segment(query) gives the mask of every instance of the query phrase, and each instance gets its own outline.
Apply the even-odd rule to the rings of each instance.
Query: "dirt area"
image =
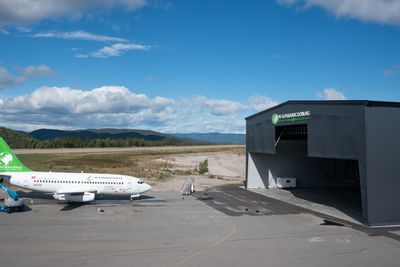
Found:
[[[242,184],[244,179],[245,167],[245,146],[192,146],[190,147],[166,147],[136,148],[120,150],[116,149],[99,149],[81,152],[81,150],[71,149],[57,150],[58,153],[51,152],[46,154],[41,150],[25,151],[15,151],[23,163],[33,170],[38,171],[82,172],[124,174],[142,178],[147,182],[152,185],[154,191],[180,191],[185,179],[191,177],[195,179],[195,188],[197,191],[217,186],[222,186],[228,184]],[[208,172],[201,174],[198,171],[199,164],[207,159],[208,163]]]
[[[190,154],[182,154],[163,157],[156,160],[160,162],[165,162],[173,165],[178,170],[184,171],[188,171],[195,170],[201,162],[207,160],[208,162],[209,175],[212,176],[226,178],[235,178],[244,177],[245,165],[244,154],[239,151],[231,151],[227,152],[202,153]]]
[[[155,161],[164,163],[173,166],[175,172],[188,173],[187,175],[175,175],[170,179],[162,183],[154,183],[153,189],[156,191],[176,191],[176,189],[181,187],[187,177],[193,177],[195,181],[196,190],[203,190],[212,187],[228,184],[238,184],[243,182],[245,170],[245,157],[243,151],[239,150],[234,151],[219,152],[205,153],[196,153],[186,154],[170,155],[155,159]],[[196,170],[201,162],[206,160],[208,161],[208,172],[203,175],[195,175]]]

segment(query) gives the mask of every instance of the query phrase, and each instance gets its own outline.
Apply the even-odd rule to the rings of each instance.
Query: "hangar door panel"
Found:
[[[275,154],[275,129],[272,125],[270,117],[268,120],[266,116],[261,116],[261,118],[254,118],[247,121],[246,139],[247,147],[248,152],[262,153]]]
[[[365,158],[364,145],[365,147],[365,138],[364,133],[365,129],[364,112],[354,112],[355,107],[348,111],[344,106],[343,110],[332,112],[333,114],[313,114],[311,119],[308,124],[308,155],[311,157],[336,158],[347,159],[356,159]]]

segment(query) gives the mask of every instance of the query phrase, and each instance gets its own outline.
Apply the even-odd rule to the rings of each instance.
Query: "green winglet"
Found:
[[[22,164],[15,154],[12,151],[8,146],[4,139],[0,136],[0,173],[3,172],[30,172],[31,170]]]

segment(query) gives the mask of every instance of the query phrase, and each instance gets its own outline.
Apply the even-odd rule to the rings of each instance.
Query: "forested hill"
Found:
[[[137,130],[106,129],[94,130],[67,131],[42,129],[29,133],[25,133],[2,127],[0,127],[0,136],[3,137],[11,148],[73,148],[108,147],[133,147],[156,146],[200,145],[209,143],[198,141],[182,139],[159,133],[153,131]]]
[[[114,139],[125,139],[130,138],[141,139],[149,141],[161,141],[168,138],[169,136],[158,132],[152,131],[139,130],[121,129],[98,129],[76,130],[66,130],[44,129],[40,129],[31,132],[27,134],[36,139],[41,140],[49,140],[57,138],[77,138],[81,140],[94,139],[105,139],[109,138]]]
[[[38,141],[24,133],[10,129],[4,127],[0,127],[0,137],[2,137],[7,143],[11,148],[34,148],[38,145]]]

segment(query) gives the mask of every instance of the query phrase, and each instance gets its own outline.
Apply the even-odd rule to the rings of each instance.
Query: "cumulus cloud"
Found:
[[[352,18],[367,22],[374,22],[383,24],[400,25],[400,0],[278,0],[277,2],[282,5],[300,7],[305,9],[315,7],[319,7],[332,13],[338,17]]]
[[[254,95],[249,98],[249,106],[256,111],[261,111],[272,107],[278,104],[278,103],[274,101],[269,97],[261,95]]]
[[[48,75],[46,76],[54,75],[55,73],[51,68],[45,65],[40,65],[38,66],[28,66],[24,68],[21,69],[21,73],[26,77],[44,76]]]
[[[37,38],[56,38],[70,40],[84,40],[88,41],[107,42],[127,42],[127,40],[123,38],[108,36],[104,35],[100,35],[84,31],[61,32],[60,32],[51,31],[47,32],[37,33],[30,36]]]
[[[347,99],[342,92],[339,91],[334,88],[325,88],[327,89],[323,89],[322,92],[318,92],[317,95],[320,99],[327,100],[345,100]]]
[[[136,94],[129,91],[126,87],[114,86],[104,86],[87,91],[72,89],[68,87],[40,87],[28,95],[20,96],[10,99],[3,104],[4,113],[19,113],[34,112],[43,113],[50,112],[60,114],[104,113],[125,113],[135,111],[153,104],[153,101],[149,100],[147,96],[143,94]]]
[[[209,99],[203,96],[199,96],[195,98],[196,103],[202,105],[206,107],[210,110],[213,115],[224,115],[233,114],[243,110],[247,108],[244,104],[237,102],[224,99]]]
[[[0,120],[5,122],[34,125],[64,125],[64,127],[94,127],[146,127],[163,125],[175,118],[172,115],[174,111],[170,106],[174,104],[174,100],[163,97],[156,97],[152,99],[144,94],[131,92],[128,88],[121,86],[105,86],[86,91],[75,89],[68,87],[41,87],[28,94],[5,99],[0,99]]]
[[[48,19],[54,19],[62,17],[78,18],[82,17],[85,13],[96,10],[101,11],[106,11],[118,8],[124,9],[126,11],[132,11],[141,8],[146,5],[146,0],[109,0],[105,1],[91,0],[15,0],[11,1],[7,0],[0,0],[0,24],[26,24]]]
[[[15,86],[15,85],[23,82],[23,78],[22,80],[21,77],[15,77],[11,76],[7,69],[4,69],[6,68],[0,66],[0,89],[2,89]]]
[[[0,89],[10,88],[21,84],[24,83],[29,80],[42,76],[50,76],[55,74],[55,72],[49,67],[45,65],[41,65],[37,66],[29,66],[22,68],[17,68],[17,75],[13,75],[5,68],[1,66],[0,67]]]
[[[126,52],[131,50],[146,51],[151,49],[151,46],[147,45],[138,44],[132,43],[116,43],[118,44],[114,44],[111,46],[106,46],[98,50],[91,54],[92,57],[103,58],[114,56],[119,56]]]
[[[0,121],[6,126],[24,130],[32,130],[45,127],[67,129],[116,127],[121,128],[135,128],[150,129],[165,132],[208,132],[241,133],[245,132],[245,117],[256,112],[256,108],[267,107],[276,103],[267,97],[257,96],[251,97],[244,103],[223,99],[212,99],[202,96],[174,99],[161,96],[150,97],[145,94],[133,92],[124,86],[104,86],[87,90],[83,90],[66,87],[52,87],[44,86],[37,89],[28,94],[7,98],[0,98]]]

